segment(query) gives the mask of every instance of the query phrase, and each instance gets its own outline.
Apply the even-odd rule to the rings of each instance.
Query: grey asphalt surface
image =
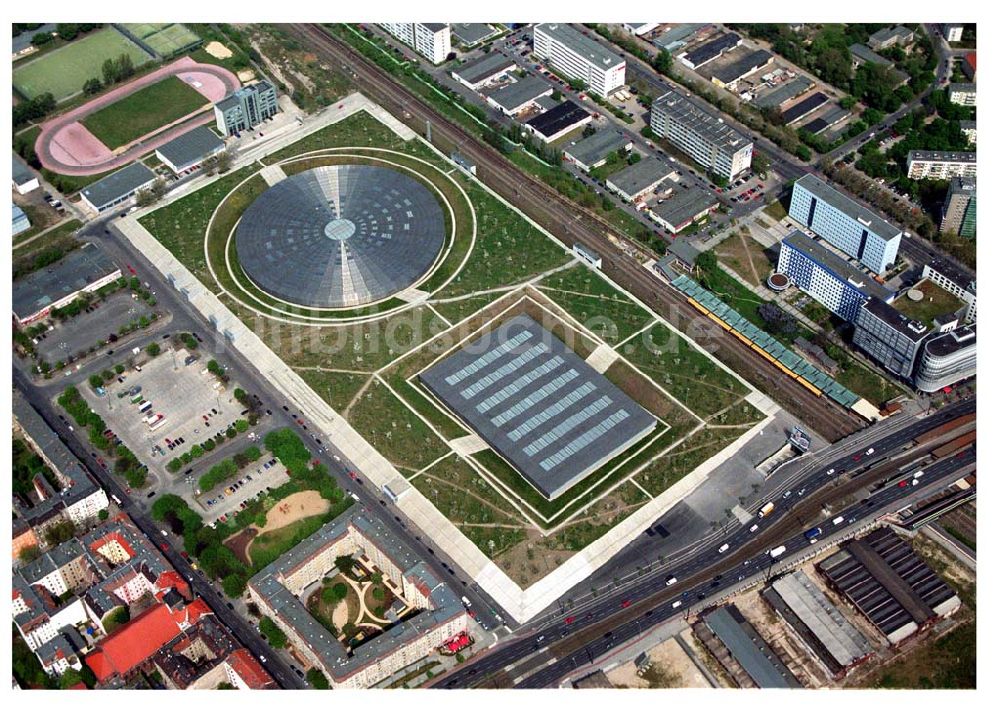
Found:
[[[680,580],[703,573],[721,561],[742,556],[740,548],[757,537],[746,527],[741,527],[721,538],[715,538],[696,555],[679,566],[659,569],[644,576],[642,580],[584,606],[577,606],[547,621],[534,623],[516,638],[512,638],[490,653],[437,682],[435,687],[454,688],[474,686],[497,671],[507,669],[506,679],[513,679],[519,688],[546,687],[577,667],[582,667],[599,655],[633,639],[644,631],[674,616],[688,611],[711,594],[721,594],[736,586],[746,578],[771,566],[768,555],[751,556],[741,565],[720,573],[714,584],[702,583],[680,594],[665,597],[642,617],[624,621],[598,639],[517,682],[524,667],[510,671],[510,666],[585,627],[603,621],[624,609],[623,602],[633,603],[663,591],[666,576],[671,573]],[[774,498],[775,509],[766,519],[758,521],[762,531],[837,478],[857,474],[890,456],[919,434],[957,417],[975,411],[975,400],[955,404],[875,440],[865,442],[876,451],[870,458],[862,453],[847,454],[814,470],[811,474],[796,483],[804,493]],[[919,490],[907,485],[904,489],[891,484],[862,502],[840,512],[850,525],[858,519],[870,515]],[[936,481],[953,475],[975,461],[975,449],[959,457],[951,457],[924,468],[922,491]],[[809,545],[800,531],[784,540],[788,556]],[[849,438],[833,446],[838,452],[852,446]],[[729,544],[728,550],[721,554],[717,551],[723,542]],[[837,470],[833,477],[826,474],[828,467]],[[671,607],[674,601],[682,601],[680,608]],[[572,624],[564,619],[573,614]]]

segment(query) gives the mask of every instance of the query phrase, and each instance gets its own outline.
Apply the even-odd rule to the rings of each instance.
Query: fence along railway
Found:
[[[670,321],[698,319],[700,327],[688,334],[702,345],[711,348],[714,355],[789,410],[819,434],[832,442],[865,427],[866,422],[823,397],[818,397],[759,357],[746,357],[746,348],[695,309],[682,294],[609,242],[608,234],[623,242],[630,242],[612,226],[531,175],[524,173],[484,142],[444,118],[382,69],[319,25],[295,24],[294,28],[317,54],[337,66],[350,66],[354,81],[373,99],[419,133],[428,121],[432,127],[434,141],[444,154],[458,148],[477,164],[477,176],[506,199],[514,203],[568,246],[580,243],[602,256],[604,273]]]

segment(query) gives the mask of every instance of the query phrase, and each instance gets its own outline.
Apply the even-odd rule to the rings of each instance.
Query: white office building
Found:
[[[975,177],[977,166],[977,152],[928,152],[912,150],[908,154],[907,162],[908,168],[907,177],[914,180],[925,179],[951,179],[955,177]]]
[[[534,26],[534,53],[551,65],[553,69],[567,78],[582,80],[587,89],[605,98],[625,86],[626,63],[623,58],[602,44],[566,24],[544,23]]]
[[[968,305],[964,320],[968,323],[975,322],[977,315],[977,289],[976,280],[970,275],[944,259],[935,259],[924,265],[922,276],[957,297]]]
[[[654,102],[650,119],[650,128],[656,136],[665,138],[708,170],[731,180],[752,166],[753,144],[750,138],[729,126],[720,118],[711,115],[675,91],[668,91]]]
[[[948,95],[950,102],[960,105],[974,107],[976,106],[977,96],[976,83],[950,83],[948,89]]]
[[[935,335],[926,342],[914,378],[915,385],[919,390],[929,393],[935,392],[943,388],[976,375],[976,323]]]
[[[944,24],[942,30],[943,34],[947,42],[960,42],[962,38],[964,27],[962,24]]]
[[[902,231],[813,175],[808,174],[795,181],[788,216],[836,248],[859,261],[875,273],[882,273],[895,263],[898,248],[902,238]]]
[[[400,42],[413,49],[420,55],[435,64],[439,64],[445,61],[451,52],[451,31],[448,23],[378,23],[378,26],[384,29]]]

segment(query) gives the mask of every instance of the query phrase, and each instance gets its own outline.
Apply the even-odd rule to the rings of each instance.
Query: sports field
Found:
[[[106,27],[27,63],[17,65],[13,72],[13,85],[18,92],[30,99],[46,92],[51,92],[57,101],[62,101],[81,91],[84,83],[91,78],[102,78],[102,64],[107,59],[116,57],[124,53],[130,55],[136,68],[151,61],[151,57],[136,44],[111,27]]]
[[[127,144],[199,109],[207,103],[206,97],[174,75],[163,80],[145,87],[108,106],[99,110],[83,119],[82,123],[91,133],[112,150]]]
[[[169,57],[182,50],[194,46],[200,42],[199,36],[182,24],[174,23],[128,23],[123,25],[135,36],[142,40],[155,52],[161,57]]]

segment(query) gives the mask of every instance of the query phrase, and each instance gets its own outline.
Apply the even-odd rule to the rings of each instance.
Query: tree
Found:
[[[161,351],[161,348],[157,342],[151,342],[146,348],[146,353],[152,357],[158,356]]]
[[[669,75],[672,67],[672,56],[667,50],[660,50],[653,62],[652,66],[661,74],[665,75]]]
[[[109,511],[106,509],[101,509],[98,514],[98,519],[102,522],[106,521],[109,517]]]
[[[60,689],[68,689],[78,684],[83,682],[83,677],[81,673],[75,669],[69,668],[59,677]]]
[[[65,41],[71,41],[77,37],[80,33],[80,25],[73,23],[59,23],[57,26],[57,33],[59,37]]]
[[[323,673],[318,669],[314,667],[309,669],[306,674],[306,678],[310,684],[315,689],[325,690],[330,688],[329,682]]]
[[[348,555],[343,555],[335,558],[335,565],[338,571],[343,574],[350,574],[354,566],[354,561],[352,557]]]
[[[287,645],[287,636],[274,622],[270,617],[265,616],[260,620],[259,627],[261,632],[272,648],[281,649]]]
[[[233,598],[240,596],[246,588],[246,579],[242,574],[236,573],[230,573],[223,578],[222,583],[222,587],[228,597]]]
[[[116,628],[128,622],[130,618],[130,613],[127,606],[119,606],[109,612],[102,621],[102,625],[104,629],[105,633],[110,633]]]
[[[28,564],[41,556],[41,550],[36,544],[22,549],[18,554],[19,561],[23,564]]]
[[[157,178],[150,186],[139,191],[136,195],[136,205],[140,207],[148,206],[156,203],[167,193],[167,182],[162,178]]]
[[[99,78],[89,78],[84,83],[82,89],[85,94],[92,95],[99,93],[102,89],[103,85]]]
[[[51,33],[45,32],[40,32],[33,35],[31,43],[38,48],[44,46],[55,40]]]
[[[71,521],[65,520],[46,528],[44,535],[46,541],[51,547],[62,543],[74,537],[76,528]]]

